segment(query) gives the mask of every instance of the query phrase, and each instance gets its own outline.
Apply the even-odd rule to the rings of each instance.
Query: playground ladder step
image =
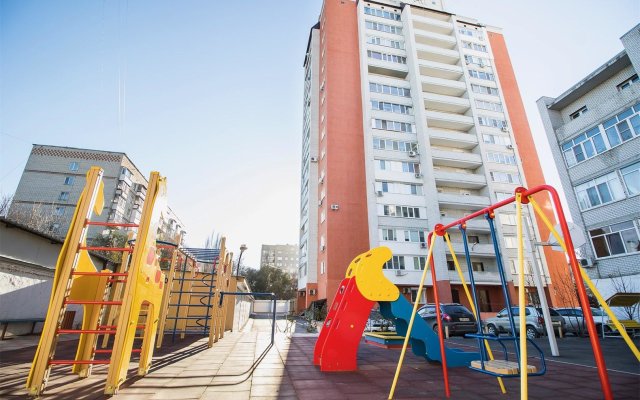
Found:
[[[484,361],[484,370],[498,374],[511,375],[519,373],[519,365],[516,361],[496,360],[490,360],[488,361]],[[482,364],[480,360],[476,360],[471,362],[471,367],[482,370]],[[527,369],[529,374],[538,372],[536,366],[527,365]]]

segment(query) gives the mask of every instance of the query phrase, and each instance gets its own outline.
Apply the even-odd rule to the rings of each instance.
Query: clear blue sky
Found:
[[[247,243],[246,263],[256,266],[261,243],[298,243],[298,228],[303,57],[310,27],[317,21],[321,0],[223,2],[219,1],[59,1],[1,0],[0,9],[0,192],[13,194],[33,143],[125,151],[145,174],[157,169],[169,179],[170,204],[188,228],[188,244],[200,247],[211,230],[227,234],[233,249]],[[447,0],[448,11],[477,18],[483,23],[503,27],[531,126],[542,142],[544,137],[534,101],[542,95],[556,96],[622,49],[618,38],[640,21],[640,4],[636,1],[509,1]],[[546,168],[550,183],[556,183],[552,168]]]

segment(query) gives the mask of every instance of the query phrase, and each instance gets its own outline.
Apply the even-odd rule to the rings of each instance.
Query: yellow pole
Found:
[[[417,300],[419,299],[423,289],[429,264],[432,256],[436,235],[433,233],[429,246],[428,253],[417,293],[417,298],[414,304],[412,313],[404,340],[400,358],[398,363],[388,398],[389,400],[393,399],[393,397],[406,351],[411,332],[415,318],[419,301]]]
[[[596,298],[598,302],[603,308],[631,350],[640,362],[640,352],[629,336],[626,331],[597,289],[582,267],[580,265],[580,273],[582,278]],[[541,218],[547,227],[551,232],[559,244],[566,253],[569,252],[563,239],[542,211],[540,207],[530,195],[529,200],[535,211]]]
[[[449,233],[445,233],[444,238],[452,256],[455,267],[464,289],[465,293],[470,305],[472,312],[476,317],[479,322],[480,316],[478,311],[476,309],[471,295],[468,288],[462,272],[456,255],[449,237]],[[484,343],[490,360],[494,360],[494,356],[487,340],[485,338]],[[503,381],[501,377],[497,377],[498,382],[502,393],[506,395],[506,389]]]
[[[521,400],[526,400],[528,397],[528,379],[527,356],[526,316],[525,301],[525,286],[524,271],[524,246],[523,229],[521,193],[517,191],[516,196],[517,224],[518,258],[519,272],[519,319],[520,341],[520,384]]]

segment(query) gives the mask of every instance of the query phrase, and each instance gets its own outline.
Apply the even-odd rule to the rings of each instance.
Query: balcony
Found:
[[[447,129],[467,131],[474,127],[474,121],[472,117],[468,116],[436,111],[426,111],[427,121],[427,125],[430,127]]]
[[[471,134],[453,131],[434,129],[429,128],[430,143],[433,145],[451,147],[462,149],[470,149],[475,148],[478,144],[478,140],[476,134]]]
[[[479,189],[485,187],[487,183],[484,175],[478,174],[472,174],[453,172],[434,170],[434,176],[437,186],[462,188],[469,189]],[[463,196],[467,198],[471,196]]]
[[[447,79],[438,78],[434,77],[427,77],[423,76],[421,80],[421,84],[423,92],[428,93],[432,93],[451,96],[460,96],[464,94],[467,90],[465,82]]]
[[[470,107],[470,103],[469,99],[455,96],[451,96],[432,93],[423,93],[425,107],[427,110],[431,110],[462,114],[468,111]]]
[[[445,49],[440,47],[428,45],[421,44],[417,44],[416,47],[417,54],[420,59],[454,65],[458,64],[460,59],[460,55],[457,50]]]
[[[452,193],[438,193],[438,202],[445,208],[468,210],[479,210],[490,205],[490,200],[488,196],[467,195]]]
[[[453,24],[448,21],[449,17],[447,15],[447,20],[436,19],[438,16],[429,17],[421,15],[414,11],[413,16],[413,25],[416,30],[422,30],[442,34],[450,34],[453,30]]]
[[[469,232],[489,232],[489,226],[487,221],[482,217],[478,217],[473,219],[466,222],[467,230]],[[441,218],[441,222],[443,225],[447,225],[459,219],[460,218],[448,217]]]
[[[441,78],[445,79],[458,80],[464,74],[462,67],[457,65],[453,65],[432,61],[422,60],[418,60],[418,63],[421,75],[431,77]]]
[[[495,253],[494,249],[493,244],[485,244],[469,243],[469,250],[470,254],[474,256],[485,257],[495,257]],[[453,242],[452,245],[457,255],[464,255],[464,245],[460,242]]]
[[[426,45],[439,47],[447,49],[455,49],[457,42],[455,37],[445,34],[438,33],[417,29],[415,32],[415,39],[417,44],[422,44]]]
[[[407,65],[393,62],[368,58],[368,72],[370,73],[394,77],[397,78],[405,79],[408,73],[409,69]]]
[[[499,274],[496,269],[496,271],[474,271],[473,273],[474,279],[476,284],[481,284],[486,283],[493,284],[500,283],[500,279]],[[466,264],[462,261],[460,256],[457,255],[459,260],[461,269],[462,269],[464,278],[467,283],[470,281],[468,271]],[[456,271],[449,271],[449,278],[452,283],[461,283],[460,279]]]
[[[442,150],[432,149],[432,157],[434,165],[451,167],[462,168],[476,168],[482,165],[482,160],[480,155],[472,153],[450,151]]]

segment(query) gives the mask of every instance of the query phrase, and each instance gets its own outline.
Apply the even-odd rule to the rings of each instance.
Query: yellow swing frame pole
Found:
[[[476,310],[475,305],[460,267],[458,260],[451,242],[448,233],[444,233],[444,238],[451,254],[458,275],[460,279],[464,289],[465,293],[470,305],[472,312],[476,317],[479,322],[480,318],[479,311]],[[484,339],[484,344],[487,350],[488,355],[491,360],[495,360],[491,349],[489,345],[488,340]],[[502,377],[497,377],[498,382],[502,393],[506,395],[506,389],[503,382]]]
[[[429,246],[428,253],[417,293],[417,297],[413,307],[412,314],[408,325],[407,332],[405,336],[401,353],[397,366],[392,385],[389,393],[388,400],[392,400],[400,373],[413,326],[419,302],[418,300],[424,287],[424,284],[432,255],[435,242],[436,235],[433,233]]]
[[[634,354],[638,361],[640,361],[640,352],[627,333],[625,328],[624,328],[597,289],[582,267],[580,266],[579,270],[582,278],[605,311],[631,350]],[[565,252],[565,254],[569,252],[563,239],[542,211],[540,207],[535,201],[532,196],[529,196],[529,201],[538,216],[540,216],[544,223]]]
[[[522,193],[517,191],[515,195],[516,205],[517,232],[518,250],[519,288],[518,292],[519,302],[519,329],[520,333],[519,337],[520,347],[520,393],[521,400],[528,400],[528,375],[527,352],[526,320],[525,299],[524,258],[524,245],[523,230],[522,207]]]

